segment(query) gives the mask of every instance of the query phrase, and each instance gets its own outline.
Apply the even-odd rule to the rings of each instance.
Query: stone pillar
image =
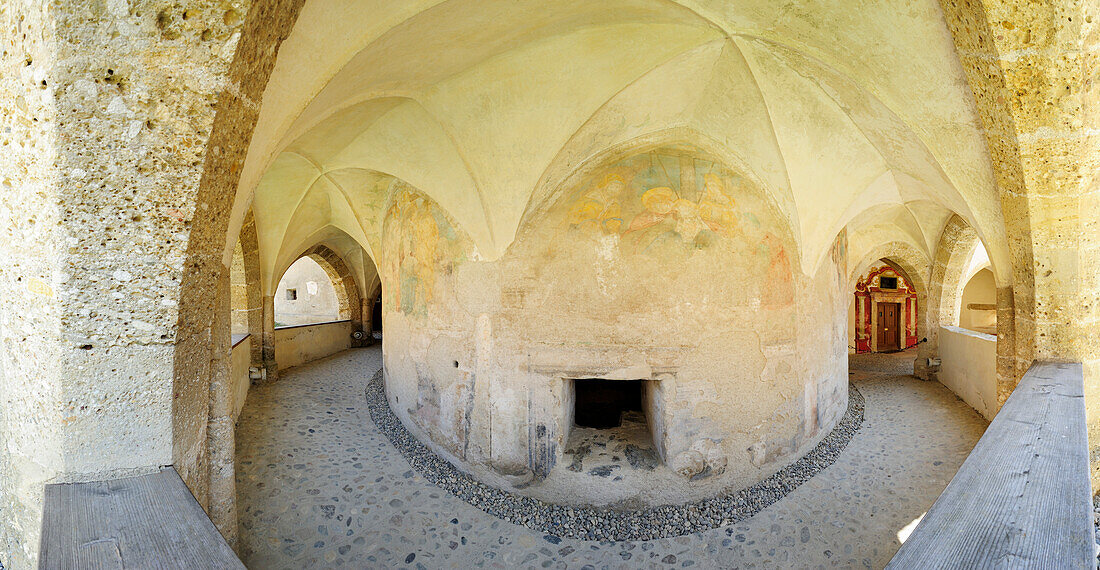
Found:
[[[250,210],[239,234],[242,256],[248,313],[247,329],[252,338],[250,345],[250,367],[264,368],[263,349],[262,343],[265,311],[264,307],[262,278],[260,267],[258,238],[253,214]]]
[[[274,296],[264,295],[263,300],[262,353],[263,365],[267,372],[267,381],[271,382],[277,380],[278,376],[278,366],[275,357],[275,323]]]
[[[101,2],[14,0],[0,3],[0,181],[3,205],[0,209],[0,282],[4,286],[0,391],[4,398],[0,432],[0,485],[4,485],[0,536],[7,566],[26,569],[36,566],[43,483],[101,480],[151,472],[173,462],[198,496],[204,496],[208,402],[210,357],[177,350],[180,297],[193,220],[212,215],[212,206],[196,200],[220,91],[225,87],[247,4],[242,0],[214,4],[198,0],[159,5],[142,0]],[[195,345],[211,351],[215,338],[210,318],[188,332]],[[190,358],[196,363],[192,381],[175,383],[175,369]],[[205,267],[216,277],[226,269],[219,258]]]
[[[1013,257],[1012,290],[998,291],[998,343],[1012,344],[1011,356],[998,347],[998,371],[1013,365],[1016,381],[1035,359],[1080,361],[1084,364],[1086,405],[1089,422],[1094,488],[1100,481],[1100,336],[1094,332],[1100,327],[1100,198],[1096,182],[1100,171],[1100,84],[1093,79],[1097,73],[1095,56],[1100,38],[1095,27],[1100,24],[1094,3],[1070,0],[1036,3],[995,0],[963,3],[943,0],[941,4],[982,118],[996,173],[1009,246]],[[1002,328],[1002,322],[1010,322],[1013,329]]]
[[[209,516],[230,546],[236,548],[237,528],[235,474],[235,423],[233,415],[231,393],[233,380],[230,373],[231,346],[226,334],[214,334],[211,340],[213,344],[209,404],[209,425],[207,429],[207,447],[209,455],[209,469],[208,496],[205,502]],[[218,297],[225,305],[215,312],[216,317],[222,320],[231,313],[228,305],[230,282],[228,272],[219,281],[219,289],[225,294]],[[215,331],[227,331],[229,323],[216,321],[211,328]]]

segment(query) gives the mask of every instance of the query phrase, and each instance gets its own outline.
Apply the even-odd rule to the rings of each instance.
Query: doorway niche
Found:
[[[624,380],[592,378],[567,379],[566,393],[568,397],[564,410],[568,416],[563,423],[570,429],[565,439],[567,449],[573,448],[585,441],[615,441],[653,458],[657,464],[663,463],[661,408],[659,393],[659,381],[643,379]]]

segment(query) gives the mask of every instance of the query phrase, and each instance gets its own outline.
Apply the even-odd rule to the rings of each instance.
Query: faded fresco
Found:
[[[838,268],[847,265],[843,242],[815,275],[803,274],[789,223],[750,177],[679,146],[647,151],[608,163],[577,177],[527,213],[506,251],[497,259],[479,259],[464,234],[436,203],[408,187],[396,189],[381,226],[387,396],[401,420],[490,484],[523,483],[523,493],[551,502],[640,500],[653,503],[686,501],[756,482],[808,448],[833,425],[846,405],[845,328],[823,335],[845,310],[847,297]],[[604,484],[578,495],[566,457],[574,410],[571,379],[645,380],[646,422],[659,485]]]
[[[384,283],[389,287],[384,301],[386,310],[412,315],[423,315],[437,293],[437,282],[441,273],[450,275],[454,264],[464,260],[463,248],[454,226],[436,203],[413,189],[402,187],[395,192],[391,206],[385,218],[382,240]]]
[[[735,281],[752,281],[751,296],[742,289],[742,298],[757,298],[762,308],[775,309],[792,305],[795,293],[789,240],[776,234],[786,225],[773,215],[761,192],[744,176],[709,161],[675,149],[662,149],[627,158],[602,169],[561,199],[546,212],[538,232],[547,238],[555,255],[574,250],[585,242],[599,241],[606,254],[607,238],[613,238],[616,259],[647,257],[670,269],[693,257],[714,258],[737,258]]]

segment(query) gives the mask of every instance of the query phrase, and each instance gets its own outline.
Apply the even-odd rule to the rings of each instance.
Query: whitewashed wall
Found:
[[[941,327],[939,337],[941,365],[938,376],[940,381],[963,400],[986,418],[991,420],[998,410],[996,379],[996,336],[990,335],[952,326]]]
[[[279,370],[283,370],[322,358],[350,348],[352,328],[351,322],[345,320],[311,325],[275,328],[275,348],[276,360]]]

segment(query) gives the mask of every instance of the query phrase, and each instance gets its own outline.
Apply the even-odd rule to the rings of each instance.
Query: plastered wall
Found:
[[[938,379],[969,405],[983,415],[986,419],[991,420],[1000,408],[998,401],[996,359],[997,353],[996,336],[952,326],[945,326],[940,328],[939,345],[941,364]]]
[[[997,300],[996,284],[993,273],[987,269],[983,269],[975,274],[966,284],[962,292],[959,314],[959,327],[988,334],[996,334],[997,314],[996,306]]]
[[[328,275],[315,261],[308,257],[302,257],[290,266],[280,281],[274,296],[274,305],[276,326],[286,326],[310,324],[340,320],[340,311],[335,289]],[[295,291],[296,299],[290,299],[286,293],[290,288]]]
[[[283,370],[322,358],[350,348],[352,344],[351,334],[353,330],[350,320],[329,323],[279,328],[275,329],[275,353],[278,369]]]
[[[528,474],[547,477],[560,456],[570,411],[566,378],[652,379],[661,414],[650,423],[666,462],[679,465],[703,448],[713,481],[698,488],[748,485],[791,460],[836,423],[847,402],[845,252],[842,238],[816,276],[802,274],[786,223],[749,178],[681,148],[663,148],[615,160],[576,178],[542,206],[531,209],[514,244],[498,262],[479,261],[469,241],[437,205],[411,189],[398,194],[387,216],[382,246],[387,389],[397,415],[441,449],[483,476]]]

